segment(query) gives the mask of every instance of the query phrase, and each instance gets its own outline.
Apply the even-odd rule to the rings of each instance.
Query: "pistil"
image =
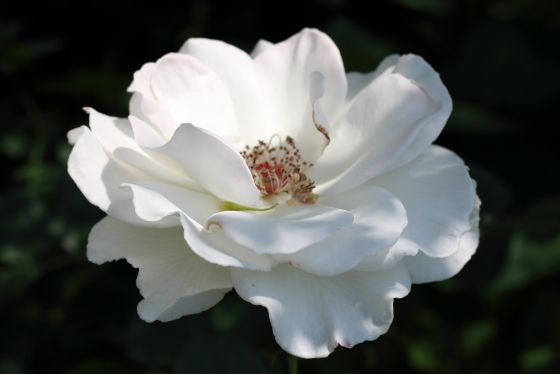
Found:
[[[308,164],[302,157],[294,141],[291,137],[287,137],[284,143],[281,142],[279,136],[275,134],[268,143],[260,140],[258,145],[250,149],[248,145],[241,153],[251,171],[256,186],[263,197],[267,195],[283,193],[288,193],[291,197],[287,203],[291,204],[296,201],[306,204],[313,204],[317,201],[318,195],[311,193],[315,186],[313,182],[304,173],[308,168],[313,166],[313,164]],[[272,144],[274,139],[278,139],[278,144],[275,148]]]

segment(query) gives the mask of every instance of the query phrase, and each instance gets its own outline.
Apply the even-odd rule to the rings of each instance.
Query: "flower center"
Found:
[[[313,204],[317,201],[318,195],[311,192],[315,187],[314,182],[307,178],[304,172],[313,165],[303,160],[295,143],[291,137],[287,137],[285,143],[279,142],[278,146],[272,147],[272,141],[276,138],[280,140],[278,135],[274,135],[269,142],[259,141],[259,144],[251,149],[248,145],[241,154],[251,171],[256,186],[259,190],[262,196],[274,194],[287,193],[292,197],[288,200],[288,204],[298,201],[305,204]]]

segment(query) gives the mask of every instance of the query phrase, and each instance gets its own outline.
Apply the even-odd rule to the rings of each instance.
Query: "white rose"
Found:
[[[278,344],[291,354],[305,358],[327,356],[338,345],[349,347],[387,332],[393,317],[392,300],[407,295],[412,284],[441,280],[457,274],[478,246],[478,198],[464,162],[451,151],[432,145],[451,113],[451,99],[438,74],[420,56],[388,56],[373,73],[345,73],[338,49],[329,37],[316,30],[306,29],[278,45],[260,41],[251,56],[226,43],[205,39],[189,39],[178,53],[171,53],[137,71],[129,89],[132,93],[129,119],[112,118],[88,108],[91,125],[70,131],[68,140],[75,145],[69,160],[69,173],[88,200],[108,214],[90,233],[87,256],[96,264],[123,258],[139,269],[138,286],[144,299],[138,306],[138,314],[146,321],[168,321],[213,307],[233,287],[244,300],[267,307]]]

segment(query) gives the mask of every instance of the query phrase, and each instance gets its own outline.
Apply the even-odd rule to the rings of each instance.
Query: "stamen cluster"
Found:
[[[251,149],[248,145],[241,153],[251,171],[255,184],[263,196],[271,194],[276,194],[284,192],[290,194],[291,198],[288,202],[289,205],[295,201],[307,204],[314,204],[319,196],[311,192],[315,187],[314,182],[308,179],[304,172],[313,165],[304,161],[294,141],[291,137],[287,137],[284,143],[281,142],[279,136],[274,135],[269,142],[259,141],[259,144]],[[272,146],[272,142],[276,137],[280,143],[275,147]]]

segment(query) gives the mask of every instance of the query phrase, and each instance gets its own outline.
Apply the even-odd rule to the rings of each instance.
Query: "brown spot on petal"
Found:
[[[316,124],[317,129],[326,137],[327,141],[327,146],[330,142],[330,138],[328,134],[328,132],[325,128],[325,127],[319,124]]]
[[[208,230],[209,230],[210,226],[212,225],[216,225],[223,229],[220,222],[216,221],[209,221],[206,225],[205,229]]]

